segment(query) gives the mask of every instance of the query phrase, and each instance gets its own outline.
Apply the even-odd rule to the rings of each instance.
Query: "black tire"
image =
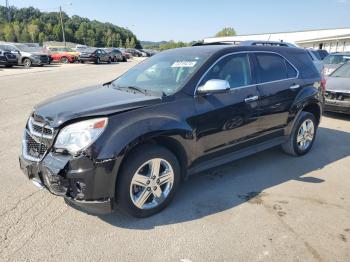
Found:
[[[282,148],[284,151],[286,153],[293,156],[300,156],[304,155],[310,151],[312,147],[316,137],[318,125],[317,121],[314,115],[308,112],[301,112],[301,114],[294,126],[292,130],[291,134],[287,142],[283,144],[282,143]],[[301,125],[307,120],[311,120],[313,123],[314,128],[314,132],[312,140],[308,146],[304,149],[301,149],[298,145],[297,138]]]
[[[123,56],[123,61],[122,59],[123,62],[127,62],[127,58]]]
[[[24,60],[23,58],[23,64],[25,68],[30,68],[32,66],[32,62],[29,58],[25,58]]]
[[[81,61],[80,59],[80,63],[83,64],[86,62],[82,60]]]
[[[122,165],[121,171],[118,175],[118,179],[116,187],[116,201],[122,210],[135,217],[146,217],[151,216],[159,212],[169,205],[180,183],[181,177],[180,165],[175,155],[165,148],[157,145],[147,144],[148,145],[143,145],[137,148],[127,156]],[[145,209],[138,208],[133,202],[130,195],[130,190],[132,179],[139,168],[146,162],[155,158],[161,158],[167,161],[171,166],[173,170],[174,176],[173,186],[172,186],[171,190],[165,199],[157,206],[153,208]]]
[[[98,56],[95,63],[97,64],[100,64],[100,58]]]
[[[109,57],[108,62],[108,64],[111,64],[112,60],[111,57]]]
[[[61,57],[60,62],[65,64],[69,63],[69,59],[66,57]]]

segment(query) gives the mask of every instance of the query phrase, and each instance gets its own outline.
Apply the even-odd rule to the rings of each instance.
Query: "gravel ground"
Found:
[[[22,174],[18,165],[22,132],[28,115],[35,104],[47,98],[66,91],[111,80],[138,62],[134,61],[110,65],[75,64],[55,65],[27,70],[23,68],[0,69],[0,109],[2,126],[0,132],[0,261],[194,261],[350,261],[350,116],[335,114],[324,116],[313,150],[305,156],[297,158],[284,155],[278,147],[192,177],[180,189],[172,204],[160,214],[146,219],[135,219],[119,212],[103,216],[92,216],[67,206],[62,199],[35,187]]]

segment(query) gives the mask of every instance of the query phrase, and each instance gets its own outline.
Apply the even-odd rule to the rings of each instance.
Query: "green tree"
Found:
[[[131,48],[135,48],[136,44],[134,37],[132,37],[129,44]]]
[[[12,25],[12,24],[8,23],[10,24],[5,24],[3,31],[4,35],[6,41],[13,42],[16,40],[16,37],[14,29]]]
[[[32,42],[34,43],[36,38],[37,33],[38,35],[39,30],[38,26],[35,24],[29,24],[28,26],[28,30],[27,28],[29,34],[30,34]]]
[[[125,48],[130,48],[130,42],[129,38],[127,38],[125,44]]]
[[[217,37],[230,36],[235,36],[236,34],[236,30],[235,32],[234,28],[230,27],[226,27],[224,28],[217,33],[216,34],[215,36]]]

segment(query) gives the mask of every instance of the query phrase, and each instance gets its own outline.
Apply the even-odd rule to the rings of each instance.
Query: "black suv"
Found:
[[[35,106],[25,127],[20,167],[34,183],[45,187],[53,193],[65,197],[67,203],[95,212],[109,212],[117,205],[134,216],[145,217],[157,213],[169,204],[182,180],[193,174],[281,144],[286,153],[296,156],[304,155],[311,149],[321,117],[324,93],[321,77],[305,50],[291,47],[235,46],[212,45],[181,48],[162,52],[142,62],[115,80],[100,86],[90,87],[61,95]]]

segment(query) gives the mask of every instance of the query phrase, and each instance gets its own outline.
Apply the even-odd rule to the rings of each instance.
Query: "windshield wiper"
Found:
[[[138,88],[140,87],[132,86],[116,86],[117,89],[127,89],[131,90],[136,91],[138,92],[146,95],[147,93],[148,92],[144,89]]]

